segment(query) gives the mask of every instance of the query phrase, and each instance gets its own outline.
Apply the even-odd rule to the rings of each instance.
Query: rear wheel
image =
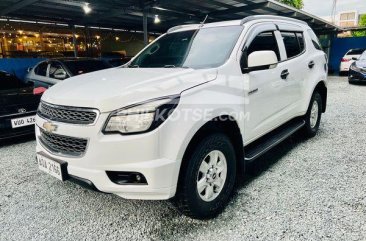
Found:
[[[236,158],[234,148],[229,138],[225,134],[217,133],[208,136],[201,141],[185,161],[186,164],[182,166],[181,174],[178,186],[177,194],[174,201],[178,209],[184,214],[193,218],[202,219],[206,219],[214,217],[220,213],[224,209],[228,202],[233,190],[236,178]]]
[[[308,137],[314,137],[316,134],[319,128],[321,118],[322,108],[322,99],[319,93],[318,92],[314,92],[307,112],[305,116],[304,115],[305,125],[303,129],[303,133]]]

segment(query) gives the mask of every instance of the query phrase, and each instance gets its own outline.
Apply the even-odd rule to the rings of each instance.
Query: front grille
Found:
[[[80,124],[91,124],[95,123],[99,112],[95,109],[83,108],[63,106],[54,105],[48,104],[42,101],[37,112],[38,115],[49,120],[51,120],[65,123]]]
[[[57,154],[59,154],[69,156],[81,156],[85,153],[88,141],[85,139],[65,136],[57,134],[50,133],[45,131],[42,129],[40,129],[40,135],[39,139],[42,145],[51,152]]]

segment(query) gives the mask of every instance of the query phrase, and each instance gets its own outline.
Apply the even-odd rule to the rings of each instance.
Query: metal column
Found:
[[[148,43],[148,37],[147,22],[147,10],[148,9],[144,8],[143,13],[143,24],[144,40],[144,45],[146,46]]]
[[[74,57],[78,57],[77,46],[76,35],[75,30],[75,26],[72,26],[73,43],[74,49]]]

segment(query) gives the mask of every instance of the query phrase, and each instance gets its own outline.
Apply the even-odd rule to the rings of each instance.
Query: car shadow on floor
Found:
[[[30,135],[25,135],[23,136],[10,138],[4,139],[0,139],[0,148],[18,144],[25,143],[30,141],[34,141],[35,139],[35,135],[33,134],[28,134]]]
[[[349,84],[356,86],[366,86],[366,81],[364,82],[352,82]]]
[[[305,138],[301,134],[301,132],[296,133],[282,142],[262,156],[252,162],[247,164],[246,167],[245,176],[243,180],[238,180],[237,191],[246,186],[253,181],[258,177],[267,171],[274,165],[289,152],[294,149],[298,145],[303,142]]]

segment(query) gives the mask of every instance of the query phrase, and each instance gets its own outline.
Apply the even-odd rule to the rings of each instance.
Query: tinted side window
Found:
[[[47,62],[42,62],[44,63],[39,64],[35,69],[34,71],[36,75],[45,76],[46,76],[46,75],[48,64]]]
[[[287,58],[291,58],[296,56],[300,54],[302,52],[300,47],[299,42],[297,38],[295,33],[291,32],[281,32],[281,34],[283,38],[284,43],[287,54]]]
[[[351,49],[353,50],[349,50],[347,53],[347,55],[360,55],[366,50],[362,49]]]
[[[19,82],[17,78],[10,74],[5,72],[0,72],[0,90],[4,90],[17,89],[19,86]]]
[[[273,32],[264,32],[255,37],[255,38],[249,46],[248,50],[247,51],[247,56],[249,56],[252,52],[259,51],[264,51],[268,50],[273,51],[276,53],[278,61],[280,58],[279,50],[278,46],[277,41]]]
[[[305,49],[305,42],[304,40],[303,33],[296,33],[296,37],[297,36],[300,47],[301,52],[303,52]]]
[[[317,37],[313,31],[309,29],[308,32],[310,36],[310,37],[312,40],[312,42],[315,48],[319,50],[322,50],[322,48],[319,41]]]

